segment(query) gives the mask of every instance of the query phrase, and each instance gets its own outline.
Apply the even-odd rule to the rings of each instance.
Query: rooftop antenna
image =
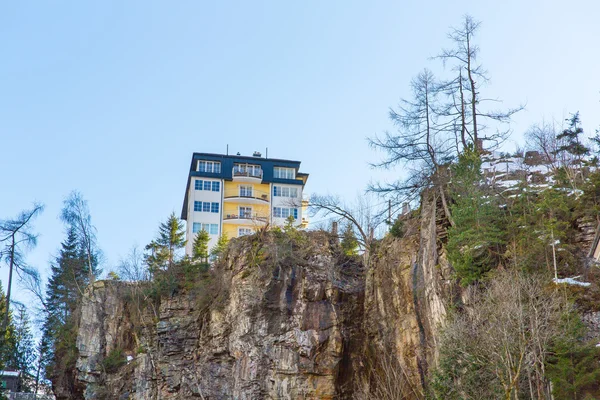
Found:
[[[266,147],[265,158],[266,159],[268,159],[268,147]]]
[[[227,145],[226,150],[226,155],[228,155],[229,146],[227,143],[226,147]]]

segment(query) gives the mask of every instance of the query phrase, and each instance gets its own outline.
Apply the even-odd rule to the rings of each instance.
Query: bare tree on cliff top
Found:
[[[468,15],[464,15],[460,26],[451,28],[448,36],[454,47],[444,49],[436,58],[440,59],[456,73],[455,77],[445,82],[439,87],[445,92],[449,99],[443,115],[453,120],[457,129],[457,136],[463,148],[472,143],[477,146],[480,141],[491,141],[497,144],[508,138],[509,130],[500,130],[488,135],[483,134],[487,127],[483,121],[491,121],[501,124],[507,124],[516,112],[521,111],[524,107],[520,106],[506,110],[493,110],[487,109],[482,105],[492,102],[501,102],[497,99],[482,97],[481,90],[482,86],[490,80],[486,71],[478,61],[478,57],[480,50],[479,46],[474,42],[474,38],[481,24]]]
[[[378,163],[373,164],[374,167],[389,169],[398,165],[413,169],[406,178],[390,184],[371,184],[370,190],[383,195],[395,198],[397,205],[404,201],[414,199],[424,188],[436,186],[439,190],[448,219],[453,223],[445,194],[445,187],[448,179],[446,175],[446,164],[456,156],[456,152],[453,148],[453,142],[451,132],[452,124],[440,117],[439,112],[439,86],[430,70],[425,70],[411,81],[412,99],[402,99],[397,110],[390,109],[390,118],[398,129],[395,133],[386,132],[384,138],[375,137],[369,140],[370,146],[385,152],[387,157]]]
[[[336,196],[330,195],[323,195],[313,194],[309,202],[312,216],[319,213],[324,216],[339,221],[345,221],[351,226],[355,233],[359,246],[363,252],[363,258],[366,264],[368,264],[371,247],[376,236],[376,231],[385,222],[385,213],[377,211],[374,206],[369,203],[368,199],[364,196],[359,197],[356,204],[353,206],[345,204]]]
[[[7,288],[6,313],[3,320],[3,327],[7,326],[8,322],[11,294],[13,274],[14,270],[20,276],[29,276],[36,280],[39,280],[39,276],[36,270],[27,265],[24,259],[24,252],[28,249],[33,248],[37,242],[37,235],[31,231],[31,221],[44,210],[42,204],[34,204],[32,209],[23,211],[14,219],[0,221],[0,243],[3,247],[0,251],[0,260],[4,260],[9,267],[9,276]]]
[[[87,201],[83,197],[80,192],[74,191],[64,200],[60,216],[61,220],[73,229],[83,250],[87,265],[87,270],[89,278],[89,283],[93,283],[96,277],[100,272],[97,267],[101,253],[97,246],[96,229],[92,223]]]
[[[432,72],[425,70],[411,81],[411,99],[402,99],[397,110],[390,110],[390,118],[398,130],[393,133],[386,132],[383,138],[376,137],[368,141],[371,147],[381,150],[387,155],[381,162],[372,164],[376,167],[389,169],[399,166],[403,167],[404,173],[402,178],[392,183],[378,183],[370,185],[369,190],[383,195],[394,200],[397,207],[401,202],[414,200],[427,188],[435,188],[440,197],[449,223],[454,225],[446,194],[446,188],[449,178],[448,164],[457,159],[458,155],[470,146],[474,146],[478,152],[483,141],[499,143],[507,137],[509,130],[496,129],[494,133],[483,135],[487,128],[484,121],[493,122],[496,126],[507,124],[513,114],[523,109],[522,106],[504,111],[489,110],[481,105],[497,100],[482,97],[481,86],[488,81],[487,73],[478,62],[479,47],[472,41],[480,25],[469,16],[465,16],[460,27],[452,28],[448,36],[454,47],[443,50],[437,58],[450,67],[454,75],[451,79],[440,81],[435,79]]]

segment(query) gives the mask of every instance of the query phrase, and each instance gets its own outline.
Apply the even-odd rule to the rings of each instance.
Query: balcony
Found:
[[[265,215],[254,213],[240,213],[238,214],[228,214],[224,215],[223,222],[224,224],[247,225],[265,225],[269,222],[269,218]]]
[[[224,202],[231,202],[247,204],[269,204],[269,193],[258,191],[253,189],[249,190],[246,188],[229,188],[224,191]]]
[[[233,167],[232,174],[234,181],[247,182],[261,182],[263,177],[263,173],[262,169],[258,166],[242,165],[237,165]]]

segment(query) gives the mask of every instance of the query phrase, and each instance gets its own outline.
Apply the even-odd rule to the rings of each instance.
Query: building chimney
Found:
[[[404,202],[402,206],[402,215],[405,215],[409,213],[410,211],[410,204],[408,202]]]

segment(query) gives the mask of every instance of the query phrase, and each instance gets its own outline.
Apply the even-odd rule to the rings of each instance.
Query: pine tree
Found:
[[[502,228],[503,216],[498,203],[498,198],[489,192],[483,182],[483,176],[481,170],[481,158],[471,145],[459,157],[459,162],[452,167],[453,176],[451,187],[451,192],[454,203],[451,210],[456,224],[448,230],[448,256],[462,284],[467,285],[482,278],[486,272],[498,265],[505,241],[505,232]]]
[[[74,229],[70,228],[67,233],[67,237],[54,264],[51,267],[52,274],[48,281],[46,306],[49,314],[45,325],[61,325],[65,323],[68,317],[72,314],[76,307],[78,301],[81,297],[86,286],[89,282],[88,264],[78,242],[77,234]],[[54,328],[47,326],[52,330]]]
[[[583,128],[581,128],[580,123],[579,112],[574,113],[568,120],[570,126],[557,136],[557,140],[566,142],[558,148],[558,152],[566,152],[574,156],[576,160],[580,162],[582,157],[590,154],[590,149],[582,143],[581,138],[583,134]]]
[[[148,265],[151,272],[172,268],[177,256],[177,251],[185,246],[185,233],[183,229],[183,224],[176,218],[174,211],[169,217],[166,222],[160,224],[158,237],[145,247],[150,253],[145,255],[145,260]]]
[[[219,238],[216,245],[212,248],[210,252],[212,256],[219,258],[224,254],[226,249],[228,245],[229,239],[226,233],[222,233],[222,234]]]
[[[21,371],[24,376],[32,377],[33,369],[33,365],[36,357],[35,352],[35,345],[31,331],[30,321],[24,306],[20,306],[16,311],[13,324],[14,326],[14,333],[15,345],[9,360],[7,363],[7,367],[11,369]],[[23,386],[20,391],[28,391],[29,389]]]
[[[562,329],[565,335],[553,344],[551,355],[546,366],[547,374],[553,384],[553,394],[556,399],[576,399],[591,398],[585,396],[587,391],[596,389],[600,378],[600,349],[593,344],[589,344],[583,341],[586,328],[582,321],[575,313],[564,318]]]
[[[62,244],[59,255],[51,266],[51,276],[47,284],[46,299],[47,314],[43,326],[43,335],[41,341],[40,348],[44,358],[42,365],[46,370],[44,374],[49,377],[56,373],[74,368],[76,359],[77,350],[75,346],[75,322],[73,316],[77,306],[83,295],[85,288],[90,281],[90,275],[94,276],[98,274],[96,258],[92,256],[92,274],[90,274],[86,247],[74,227],[69,224],[66,239]]]
[[[348,223],[345,228],[342,234],[341,245],[343,251],[345,255],[351,256],[356,255],[358,250],[359,244],[358,240],[354,232],[352,225]]]
[[[209,251],[208,244],[210,240],[210,237],[207,231],[203,229],[197,233],[193,243],[192,252],[192,260],[198,262],[206,263],[208,261]]]

